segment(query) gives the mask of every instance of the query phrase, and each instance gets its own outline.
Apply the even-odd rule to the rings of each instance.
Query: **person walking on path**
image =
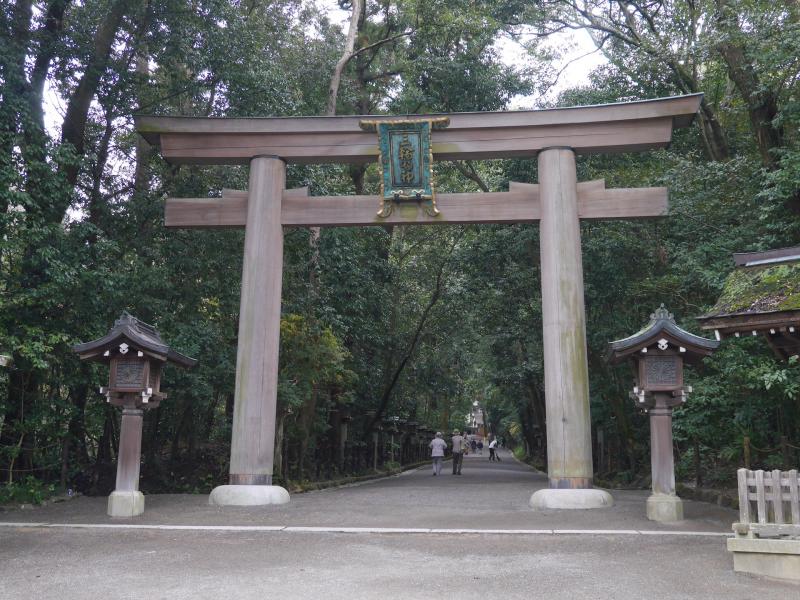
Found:
[[[433,476],[441,475],[442,461],[445,453],[446,443],[443,439],[443,435],[441,432],[437,432],[434,439],[430,442],[429,446],[431,449],[431,455],[433,463]]]
[[[452,442],[453,464],[453,475],[461,475],[461,469],[463,461],[463,455],[465,444],[464,438],[458,430],[453,432]]]
[[[476,452],[477,448],[477,443],[475,439],[473,438],[470,442],[470,446],[471,452],[474,454]]]
[[[498,442],[496,438],[490,442],[489,446],[489,450],[490,454],[489,459],[491,461],[502,461],[497,453],[497,448]]]
[[[479,454],[482,455],[482,452],[484,445],[482,440],[479,440],[477,444],[478,450],[479,450]]]

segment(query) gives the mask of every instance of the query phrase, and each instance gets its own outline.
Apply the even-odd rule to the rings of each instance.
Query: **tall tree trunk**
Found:
[[[40,146],[42,140],[35,139],[44,135],[44,112],[43,108],[44,88],[51,63],[57,52],[57,43],[63,29],[65,12],[72,0],[52,0],[48,5],[43,23],[36,36],[39,42],[39,48],[30,77],[30,88],[28,94],[28,101],[30,116],[30,126],[26,128],[26,144]]]
[[[428,301],[420,316],[419,320],[410,340],[381,395],[375,416],[369,422],[365,430],[368,434],[383,416],[388,406],[396,385],[408,362],[413,355],[432,310],[439,300],[443,289],[445,268],[456,245],[456,240],[440,263],[435,282],[434,288]]]
[[[364,11],[364,0],[352,0],[352,11],[344,50],[335,67],[329,84],[328,99],[326,110],[326,115],[335,115],[339,88],[343,71],[347,64],[353,58],[356,39],[359,28],[359,24],[362,19]]]
[[[615,395],[613,394],[604,398],[611,407],[616,418],[617,430],[622,448],[624,451],[628,461],[628,465],[632,473],[636,473],[638,466],[638,462],[635,449],[635,441],[632,430],[627,404]]]
[[[730,149],[727,141],[727,137],[713,110],[704,98],[701,102],[700,109],[698,113],[698,121],[701,131],[702,140],[709,158],[714,161],[722,161],[730,159]]]
[[[153,152],[153,150],[148,142],[139,134],[136,138],[136,159],[134,177],[134,191],[139,194],[144,194],[149,191],[148,180],[148,164]],[[146,48],[145,46],[138,51],[136,58],[136,70],[138,75],[146,82],[149,77],[149,63]],[[140,107],[143,103],[140,95],[139,102]]]
[[[114,435],[113,433],[115,416],[113,407],[106,405],[103,432],[99,441],[93,469],[92,482],[90,493],[95,494],[108,494],[113,488],[113,452],[112,448]]]
[[[155,410],[145,412],[145,418],[150,414],[149,423],[149,434],[147,438],[148,442],[143,449],[144,454],[147,465],[160,472],[161,466],[161,460],[160,452],[161,448],[160,437],[160,425],[161,409],[159,405]]]
[[[775,168],[777,158],[774,153],[775,149],[780,148],[783,144],[783,129],[773,124],[779,112],[778,103],[775,93],[771,90],[765,89],[753,66],[747,59],[743,48],[731,43],[721,43],[718,48],[726,63],[729,76],[746,103],[751,126],[763,165],[770,169]]]
[[[141,0],[117,0],[112,3],[99,26],[95,35],[93,52],[79,81],[68,102],[62,129],[62,143],[70,144],[73,148],[77,159],[81,158],[85,151],[85,135],[89,109],[110,59],[114,40],[125,16],[133,7],[141,3]],[[69,185],[75,186],[81,166],[73,160],[62,165],[62,170]],[[66,207],[56,207],[51,218],[60,220]]]
[[[284,426],[286,414],[284,410],[278,410],[276,418],[275,447],[273,465],[273,475],[275,475],[274,471],[277,471],[277,475],[284,479],[285,469],[284,464],[285,460],[284,445]]]
[[[310,447],[315,447],[316,443],[316,437],[313,430],[314,421],[316,417],[319,394],[319,387],[315,384],[312,389],[310,397],[300,408],[297,418],[297,423],[299,431],[299,456],[298,473],[300,480],[304,477],[308,451]]]
[[[206,412],[202,434],[204,440],[208,441],[211,439],[213,431],[213,427],[215,420],[216,414],[222,395],[219,391],[213,394]]]
[[[728,0],[716,0],[717,8],[717,24],[723,37],[716,47],[727,67],[729,77],[747,105],[748,112],[755,140],[764,166],[771,169],[776,166],[776,157],[773,151],[783,145],[783,130],[773,123],[779,112],[776,91],[765,87],[745,46],[747,35],[742,29],[736,9],[728,4]]]
[[[90,388],[91,374],[87,365],[82,362],[80,370],[80,384],[72,388],[69,395],[72,405],[72,410],[63,444],[61,483],[63,488],[68,482],[68,472],[70,466],[77,467],[81,472],[89,466],[89,458],[86,445],[85,416],[85,408]]]

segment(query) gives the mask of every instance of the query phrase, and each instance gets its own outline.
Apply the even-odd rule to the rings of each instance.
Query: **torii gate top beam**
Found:
[[[702,93],[658,99],[601,105],[529,111],[451,113],[449,129],[435,132],[431,143],[436,160],[490,159],[530,156],[545,148],[569,147],[579,154],[639,151],[667,146],[670,142],[673,128],[688,126],[699,108]],[[246,164],[255,156],[272,155],[294,164],[330,163],[362,163],[377,160],[378,150],[374,134],[359,129],[360,116],[236,118],[209,118],[137,116],[136,129],[150,143],[160,147],[164,158],[174,164]],[[382,119],[371,114],[370,119]]]

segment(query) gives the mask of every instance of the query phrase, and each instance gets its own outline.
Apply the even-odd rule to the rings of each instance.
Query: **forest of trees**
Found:
[[[648,424],[629,399],[630,372],[606,364],[606,344],[637,330],[662,301],[687,330],[699,332],[696,318],[713,305],[732,266],[731,253],[800,244],[800,5],[794,0],[622,0],[354,0],[338,4],[353,17],[341,25],[327,16],[325,3],[294,0],[5,0],[0,7],[0,352],[9,358],[0,370],[0,501],[37,497],[68,487],[93,495],[112,489],[120,413],[98,394],[107,369],[79,362],[71,346],[102,336],[123,310],[157,326],[167,343],[200,362],[193,370],[166,369],[163,387],[170,398],[145,416],[143,491],[207,491],[226,479],[230,440],[243,231],[166,230],[162,222],[165,196],[203,197],[248,184],[246,167],[171,167],[134,132],[133,115],[284,116],[332,114],[396,114],[502,110],[523,96],[532,108],[594,104],[704,92],[704,101],[692,128],[677,131],[670,149],[638,154],[579,157],[579,180],[606,178],[608,187],[669,186],[670,216],[653,220],[582,223],[593,432],[605,441],[594,467],[603,480],[634,484],[649,472]],[[538,227],[524,224],[510,226],[388,227],[286,230],[276,475],[285,482],[367,468],[356,461],[334,463],[330,449],[335,415],[350,414],[348,451],[368,445],[370,424],[401,419],[436,428],[459,426],[474,399],[486,406],[493,431],[541,462],[544,445],[544,406]],[[755,466],[798,464],[800,440],[800,364],[776,360],[763,340],[725,340],[719,352],[689,375],[695,392],[674,417],[678,478],[725,486],[742,462],[743,439],[750,438]],[[536,182],[536,160],[436,163],[440,191],[504,191],[509,181]],[[372,167],[289,166],[287,187],[309,186],[312,194],[377,193],[378,170]],[[604,62],[581,85],[554,93],[564,33],[587,30]],[[508,39],[518,42],[519,54],[513,62],[498,49]]]

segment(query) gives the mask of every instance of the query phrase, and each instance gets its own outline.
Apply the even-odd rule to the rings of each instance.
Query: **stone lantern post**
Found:
[[[651,316],[651,320],[642,330],[631,336],[611,343],[609,360],[613,364],[629,361],[634,368],[636,384],[631,395],[639,409],[649,414],[651,437],[651,467],[652,493],[647,502],[647,517],[651,520],[668,522],[683,520],[683,508],[681,499],[677,495],[675,489],[672,425],[673,408],[685,402],[692,388],[684,385],[683,371],[684,363],[696,362],[709,355],[719,346],[719,342],[694,335],[678,327],[673,317],[662,304]]]
[[[139,490],[143,412],[156,407],[167,396],[160,391],[161,368],[168,362],[184,367],[194,366],[197,361],[173,350],[166,345],[155,328],[140,321],[124,311],[107,335],[94,341],[76,345],[73,349],[81,359],[109,364],[109,385],[100,389],[100,393],[105,395],[107,402],[122,408],[122,412],[115,491],[109,496],[107,513],[113,517],[132,517],[144,513],[144,496]]]

